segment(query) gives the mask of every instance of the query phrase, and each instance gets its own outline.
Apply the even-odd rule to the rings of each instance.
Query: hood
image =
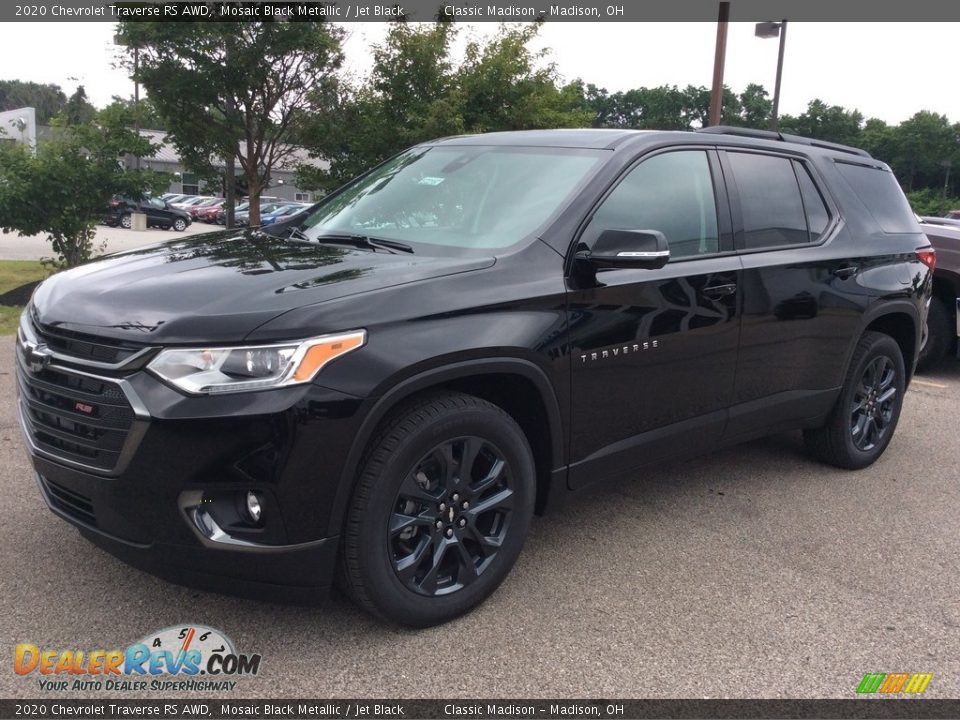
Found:
[[[496,259],[423,256],[290,241],[253,230],[242,232],[234,230],[200,235],[112,255],[83,266],[57,274],[40,285],[32,300],[39,323],[67,330],[144,343],[232,342],[241,340],[258,326],[292,309],[385,288],[493,266]]]

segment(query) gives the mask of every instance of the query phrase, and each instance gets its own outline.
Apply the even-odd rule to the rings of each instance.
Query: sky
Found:
[[[954,122],[960,121],[960,95],[955,88],[958,23],[817,23],[795,22],[788,25],[781,103],[781,114],[800,114],[812,98],[860,110],[866,116],[897,124],[923,108],[946,115]],[[711,85],[716,23],[546,23],[536,45],[552,49],[550,57],[566,80],[579,78],[614,92],[641,86],[676,85]],[[114,26],[110,23],[0,23],[0,78],[59,83],[68,95],[81,83],[93,103],[102,106],[115,94],[132,96],[133,85],[122,70],[115,68]],[[773,93],[778,47],[777,40],[755,38],[753,23],[730,23],[724,82],[738,93],[750,82],[760,83]],[[348,68],[358,76],[370,71],[370,44],[382,41],[387,26],[379,23],[346,24],[350,36],[345,47]],[[495,33],[496,24],[462,24],[460,49],[468,36]]]

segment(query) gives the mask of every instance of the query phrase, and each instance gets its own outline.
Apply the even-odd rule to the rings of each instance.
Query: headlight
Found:
[[[309,382],[330,361],[363,346],[367,332],[360,330],[342,334],[319,337],[298,342],[258,346],[197,348],[183,349],[175,348],[164,350],[149,364],[148,369],[162,379],[191,394],[225,393],[273,388]]]

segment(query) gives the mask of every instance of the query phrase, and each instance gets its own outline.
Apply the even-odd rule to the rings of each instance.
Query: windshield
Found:
[[[602,151],[559,148],[447,145],[412,149],[398,155],[322,203],[303,225],[304,235],[311,240],[327,235],[365,235],[408,243],[421,243],[464,249],[490,249],[510,246],[529,236],[554,214],[601,160]]]

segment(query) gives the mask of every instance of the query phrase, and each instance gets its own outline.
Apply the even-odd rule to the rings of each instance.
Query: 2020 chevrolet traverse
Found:
[[[502,582],[521,550],[533,513],[597,480],[639,472],[649,463],[800,428],[813,455],[841,468],[863,468],[878,459],[893,435],[920,345],[935,256],[888,167],[856,149],[759,131],[716,128],[695,133],[606,130],[527,131],[440,139],[404,151],[327,197],[296,227],[202,235],[114,255],[50,278],[38,288],[20,323],[17,354],[20,417],[43,496],[52,510],[100,547],[155,573],[197,586],[311,602],[334,580],[364,608],[397,623],[427,627],[475,607]]]

